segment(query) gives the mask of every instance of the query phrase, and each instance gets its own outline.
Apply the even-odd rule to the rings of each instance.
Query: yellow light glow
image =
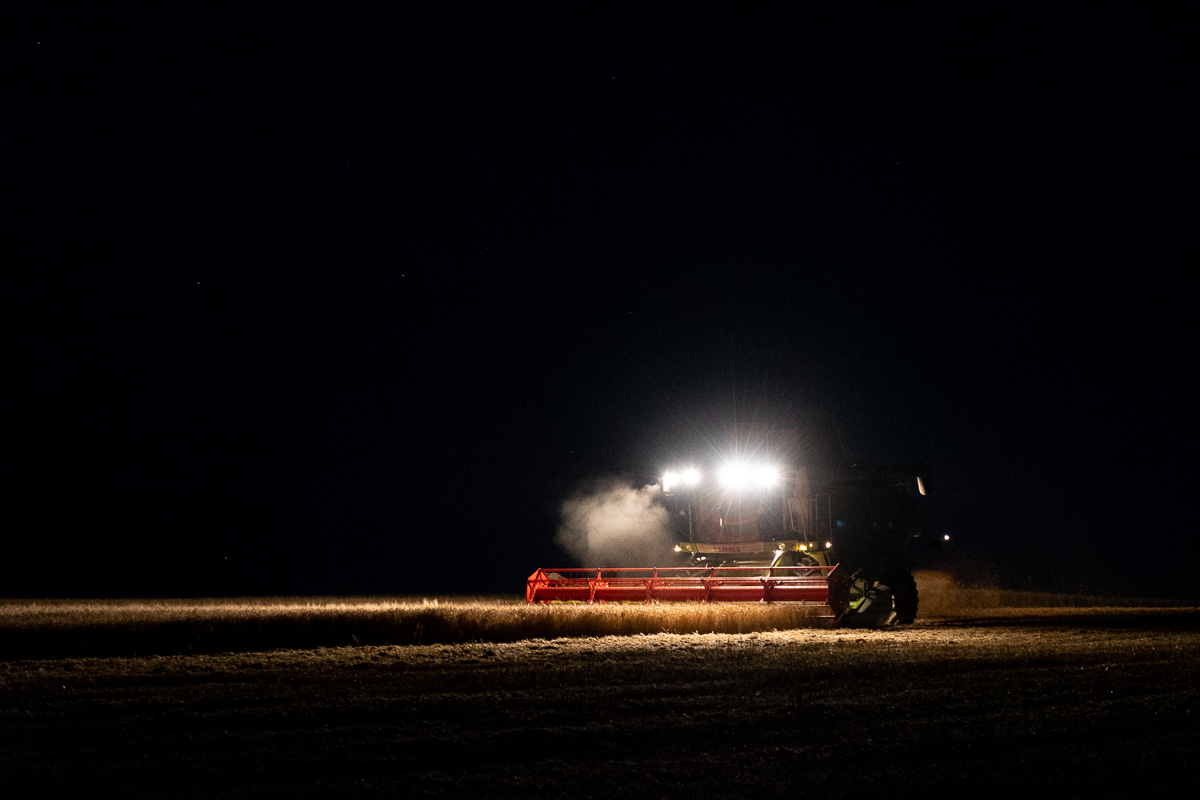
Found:
[[[917,485],[920,495],[924,496],[927,494],[922,478],[919,476],[917,476]]]
[[[825,543],[825,547],[826,549],[830,549],[832,547],[832,543],[828,541],[826,542]]]

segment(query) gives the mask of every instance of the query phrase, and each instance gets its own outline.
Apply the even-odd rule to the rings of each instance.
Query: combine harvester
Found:
[[[821,419],[798,427],[767,429],[750,425],[737,426],[728,453],[707,466],[698,461],[665,472],[659,483],[678,543],[674,546],[676,565],[652,568],[537,569],[527,580],[526,602],[753,602],[810,604],[823,624],[874,626],[913,622],[919,600],[912,570],[914,543],[942,544],[921,532],[932,475],[922,464],[869,464],[846,457],[832,422]]]

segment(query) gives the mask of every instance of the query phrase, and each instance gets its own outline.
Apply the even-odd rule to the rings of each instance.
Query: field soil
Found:
[[[374,794],[414,797],[510,796],[641,797],[798,795],[826,798],[1030,795],[1068,797],[1144,796],[1168,789],[1177,797],[1200,791],[1200,608],[973,608],[970,613],[922,617],[915,625],[887,630],[805,629],[733,634],[659,634],[424,645],[355,646],[226,653],[0,660],[0,779],[5,797],[321,797]]]

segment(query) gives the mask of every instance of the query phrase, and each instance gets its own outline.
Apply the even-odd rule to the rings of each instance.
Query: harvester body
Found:
[[[846,457],[832,424],[776,429],[739,425],[729,443],[705,463],[697,459],[665,472],[659,484],[675,537],[675,565],[648,569],[626,568],[537,570],[527,581],[528,602],[578,601],[587,603],[620,601],[781,602],[820,604],[823,618],[848,624],[881,625],[914,620],[918,598],[912,572],[911,547],[923,537],[924,506],[932,483],[929,468],[920,464],[874,464]]]

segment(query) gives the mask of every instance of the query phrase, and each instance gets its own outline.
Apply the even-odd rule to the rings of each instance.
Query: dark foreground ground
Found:
[[[1200,609],[1020,609],[965,618],[933,618],[891,631],[811,630],[749,634],[661,635],[420,646],[369,646],[231,654],[0,661],[0,784],[5,797],[433,796],[678,797],[798,796],[828,798],[1028,795],[1065,797],[1192,796],[1200,787]]]

